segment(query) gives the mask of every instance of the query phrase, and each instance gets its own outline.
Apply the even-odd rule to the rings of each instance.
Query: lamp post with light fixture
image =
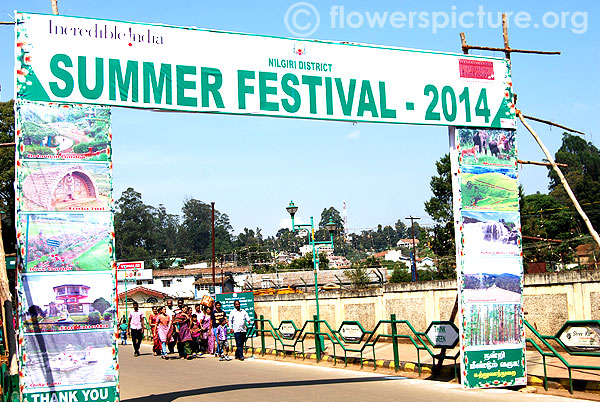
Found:
[[[309,245],[312,246],[314,279],[315,285],[316,314],[315,332],[319,332],[320,311],[319,306],[319,291],[318,282],[319,260],[318,247],[324,245],[329,245],[333,250],[333,234],[337,227],[336,223],[330,218],[328,222],[325,224],[325,228],[329,231],[330,237],[330,241],[315,241],[315,235],[313,217],[310,217],[310,224],[304,224],[296,225],[294,219],[298,208],[291,200],[289,204],[286,208],[287,212],[290,214],[292,222],[292,232],[294,232],[300,228],[310,228],[309,239]],[[324,349],[324,342],[323,337],[319,335],[317,345],[317,355],[320,359],[320,354]]]

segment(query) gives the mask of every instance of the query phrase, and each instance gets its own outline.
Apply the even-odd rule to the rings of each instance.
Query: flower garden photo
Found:
[[[108,161],[110,157],[110,110],[106,107],[98,107],[54,104],[50,107],[33,102],[23,102],[18,109],[19,122],[21,129],[22,140],[19,150],[21,158],[36,159],[72,159],[94,161]]]
[[[61,213],[62,214],[34,214],[22,215],[19,224],[18,236],[24,236],[25,232],[30,234],[25,241],[26,247],[22,247],[21,254],[26,262],[24,268],[26,272],[111,270],[112,243],[109,234],[112,230],[110,213],[98,213],[93,215]]]

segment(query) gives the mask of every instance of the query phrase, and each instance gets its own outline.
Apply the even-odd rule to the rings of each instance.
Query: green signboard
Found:
[[[501,349],[491,350],[469,351],[465,351],[465,359],[466,371],[462,377],[465,382],[465,386],[471,388],[481,388],[516,385],[524,385],[522,379],[526,377],[525,364],[525,355],[522,348],[516,349]]]
[[[217,294],[215,300],[221,302],[222,308],[226,313],[228,317],[234,309],[234,302],[239,299],[241,308],[242,309],[246,310],[251,320],[251,322],[248,327],[248,329],[254,325],[255,312],[254,307],[254,296],[253,292],[241,292],[237,293],[225,293]]]
[[[26,393],[23,396],[23,401],[26,402],[61,401],[78,402],[86,402],[90,401],[99,402],[111,402],[119,399],[117,397],[116,387],[113,386],[109,387],[100,387],[81,389],[76,389],[57,391]]]

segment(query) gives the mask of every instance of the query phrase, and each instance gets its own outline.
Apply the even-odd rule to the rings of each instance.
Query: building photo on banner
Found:
[[[461,370],[464,387],[472,388],[517,385],[526,385],[525,340],[523,320],[523,269],[519,212],[516,136],[515,130],[497,129],[471,129],[458,127],[450,129],[450,144],[454,198],[455,229],[457,241],[457,273],[459,297],[459,328],[461,340]]]
[[[44,400],[55,394],[105,395],[114,399],[118,393],[118,369],[116,341],[116,322],[112,185],[110,154],[110,109],[106,107],[24,101],[17,96],[16,109],[16,143],[17,238],[21,261],[18,278],[19,316],[19,371],[24,400]]]

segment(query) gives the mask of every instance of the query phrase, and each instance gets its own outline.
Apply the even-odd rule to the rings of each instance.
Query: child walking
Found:
[[[223,319],[219,324],[216,330],[218,344],[220,353],[219,360],[222,361],[228,361],[232,359],[228,355],[227,332],[227,320]]]
[[[192,339],[191,347],[192,353],[196,356],[202,356],[200,349],[200,340],[201,330],[198,324],[196,315],[192,315],[192,324],[190,328]]]
[[[128,325],[126,321],[125,317],[123,317],[120,324],[119,329],[120,329],[121,345],[127,345],[127,335]]]

